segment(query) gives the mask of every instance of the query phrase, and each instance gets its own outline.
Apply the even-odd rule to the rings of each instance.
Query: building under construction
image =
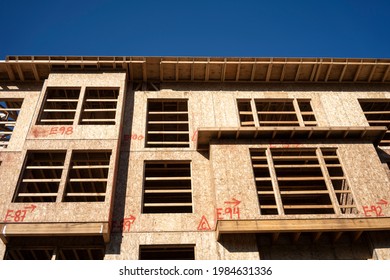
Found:
[[[390,92],[390,59],[250,58],[150,57],[82,57],[8,56],[0,65],[0,259],[110,259],[185,259],[208,260],[308,259],[390,259]]]

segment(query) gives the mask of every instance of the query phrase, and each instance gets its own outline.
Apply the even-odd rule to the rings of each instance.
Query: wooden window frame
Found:
[[[174,213],[193,213],[192,183],[191,172],[191,161],[175,160],[156,160],[154,161],[145,161],[144,166],[144,179],[143,190],[142,213],[147,214]]]
[[[349,214],[357,214],[357,208],[351,188],[342,166],[337,148],[324,148],[314,147],[312,148],[258,148],[250,149],[250,154],[261,215],[301,215],[334,214],[338,215]],[[297,176],[294,170],[298,170],[303,175]],[[310,184],[302,183],[311,180],[316,183]],[[303,185],[294,186],[294,181]],[[315,174],[315,176],[309,176],[309,174]],[[323,201],[322,204],[315,201]],[[291,174],[289,175],[279,175],[281,174]],[[296,155],[300,153],[305,155]]]
[[[290,99],[270,98],[258,99],[260,98],[254,98],[250,99],[237,99],[237,107],[240,126],[253,126],[257,127],[272,126],[293,126],[297,127],[317,126],[318,124],[312,105],[311,99],[299,98]],[[259,111],[258,107],[263,103],[268,103],[268,109]],[[275,107],[279,102],[282,106],[280,110],[275,111],[275,109],[271,109],[271,107]],[[288,110],[283,110],[287,104]],[[280,120],[273,120],[277,118]]]
[[[0,149],[7,148],[10,141],[20,113],[23,102],[23,99],[17,98],[5,98],[0,100]]]
[[[145,146],[152,148],[190,148],[189,131],[188,99],[182,98],[184,99],[147,99],[147,113]],[[165,110],[164,105],[176,103],[176,109],[173,111]],[[161,102],[161,109],[151,109],[153,106],[158,107]],[[184,107],[184,110],[179,110],[180,107]]]
[[[112,150],[51,150],[47,151],[37,150],[27,150],[19,180],[13,197],[12,202],[17,203],[30,202],[39,203],[47,202],[51,203],[58,202],[104,202],[107,195],[107,188],[109,168],[111,162]],[[87,155],[98,154],[109,154],[110,155],[105,164],[100,164],[98,159],[89,159]],[[87,164],[77,164],[78,160],[73,160],[78,153],[85,154],[86,158],[84,161]],[[55,155],[61,155],[61,159],[55,158]],[[76,188],[72,184],[80,184]],[[43,157],[39,160],[34,157]],[[46,162],[48,164],[41,164]],[[89,189],[87,188],[89,183]]]
[[[380,142],[378,146],[390,146],[390,98],[388,99],[358,99],[359,104],[367,121],[370,126],[387,126],[388,129],[383,138]],[[379,108],[383,106],[383,109]],[[367,104],[368,105],[364,105],[364,103]],[[366,108],[366,106],[369,107],[370,108]]]

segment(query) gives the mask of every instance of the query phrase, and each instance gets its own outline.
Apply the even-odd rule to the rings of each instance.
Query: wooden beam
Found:
[[[310,77],[310,79],[311,83],[314,79],[316,75],[316,72],[318,68],[318,64],[314,64],[312,70]]]
[[[20,79],[21,81],[25,81],[25,78],[23,72],[21,68],[21,65],[20,64],[16,64],[16,68]]]
[[[363,231],[357,231],[359,232],[354,232],[353,235],[353,242],[357,242],[360,238],[363,233]]]
[[[207,62],[205,66],[205,81],[208,81],[209,79],[210,62],[210,61],[209,57],[207,60]]]
[[[390,71],[390,65],[388,65],[386,70],[383,76],[382,81],[383,82],[385,82]]]
[[[15,80],[15,76],[11,67],[9,64],[6,64],[5,66],[10,80],[13,81]]]
[[[348,65],[348,61],[347,64],[344,65],[340,76],[339,78],[339,82],[342,82],[344,76]]]
[[[7,242],[9,238],[13,237],[46,236],[102,236],[107,243],[109,240],[109,227],[108,222],[84,223],[77,222],[79,223],[11,223],[7,224],[3,223],[1,228],[0,237],[2,240]]]
[[[146,61],[145,59],[143,64],[142,62],[143,77],[143,82],[147,82],[147,68]]]
[[[320,72],[321,74],[322,63],[323,59],[320,59],[320,63],[317,69],[315,77],[315,81],[317,82],[319,78]]]
[[[375,71],[377,67],[376,63],[372,68],[368,79],[368,82],[372,82],[371,81],[374,75]]]
[[[266,82],[269,82],[270,80],[272,69],[273,64],[273,60],[272,57],[268,65],[266,77]]]
[[[194,65],[194,60],[193,58],[193,63],[191,65],[191,81],[194,81],[194,69],[195,63]]]
[[[281,83],[283,81],[285,76],[285,72],[286,64],[283,64],[282,69],[281,75],[280,78]]]
[[[322,232],[317,232],[313,233],[313,243],[317,243],[322,235]]]
[[[302,59],[300,63],[298,66],[297,73],[296,71],[295,79],[294,79],[296,83],[299,79],[299,76],[302,63]]]
[[[272,239],[271,237],[272,243],[273,244],[274,244],[278,241],[280,234],[279,232],[274,232],[276,233],[272,233]]]
[[[226,63],[227,61],[225,57],[224,62],[222,66],[221,77],[221,81],[224,82],[225,80],[226,75],[226,71],[227,63]]]
[[[217,220],[216,232],[219,241],[221,234],[253,233],[263,233],[286,232],[329,232],[352,231],[390,231],[390,217],[381,217],[377,218],[316,218],[294,219],[265,219],[243,220]]]
[[[326,76],[324,81],[327,82],[329,78],[331,71],[331,70],[333,66],[333,64],[330,64],[327,71]]]
[[[354,76],[354,77],[353,81],[356,82],[357,81],[362,68],[362,64],[361,63],[358,67],[358,68]]]
[[[257,64],[256,63],[257,59],[255,59],[255,63],[252,65],[251,78],[252,83],[253,82],[255,77],[256,66]]]
[[[31,68],[33,72],[35,80],[38,82],[40,80],[37,67],[34,63],[32,65],[31,63]]]
[[[241,66],[241,59],[240,57],[239,62],[237,66],[236,75],[236,79],[234,80],[239,81],[240,70]]]
[[[295,232],[291,235],[293,235],[292,238],[292,240],[293,244],[294,244],[298,243],[301,233],[302,232]]]
[[[335,243],[339,241],[343,233],[344,232],[335,232],[333,238],[333,243]]]
[[[179,65],[177,62],[175,65],[175,77],[176,83],[179,79]],[[178,59],[177,57],[177,61],[178,63]]]

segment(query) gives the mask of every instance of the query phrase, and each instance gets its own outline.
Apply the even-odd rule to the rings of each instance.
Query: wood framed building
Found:
[[[390,259],[390,59],[142,57],[82,57],[10,56],[0,63],[0,253],[0,259],[210,259],[214,260],[293,259]]]

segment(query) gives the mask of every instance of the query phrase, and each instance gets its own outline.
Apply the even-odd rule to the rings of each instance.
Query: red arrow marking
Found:
[[[27,206],[23,208],[26,209],[31,209],[31,213],[32,212],[38,207],[36,205],[32,204],[30,205],[32,206]]]
[[[232,201],[226,201],[223,203],[228,204],[233,204],[233,207],[235,207],[241,203],[242,202],[234,198],[232,198]]]
[[[42,129],[34,127],[32,130],[32,133],[35,138],[42,137],[46,137],[48,135],[49,131],[45,129]]]
[[[388,201],[387,201],[383,199],[382,199],[378,202],[377,203],[377,204],[381,204],[386,205],[388,204]]]
[[[199,224],[197,230],[211,230],[211,228],[208,222],[208,221],[204,215],[203,215]]]

